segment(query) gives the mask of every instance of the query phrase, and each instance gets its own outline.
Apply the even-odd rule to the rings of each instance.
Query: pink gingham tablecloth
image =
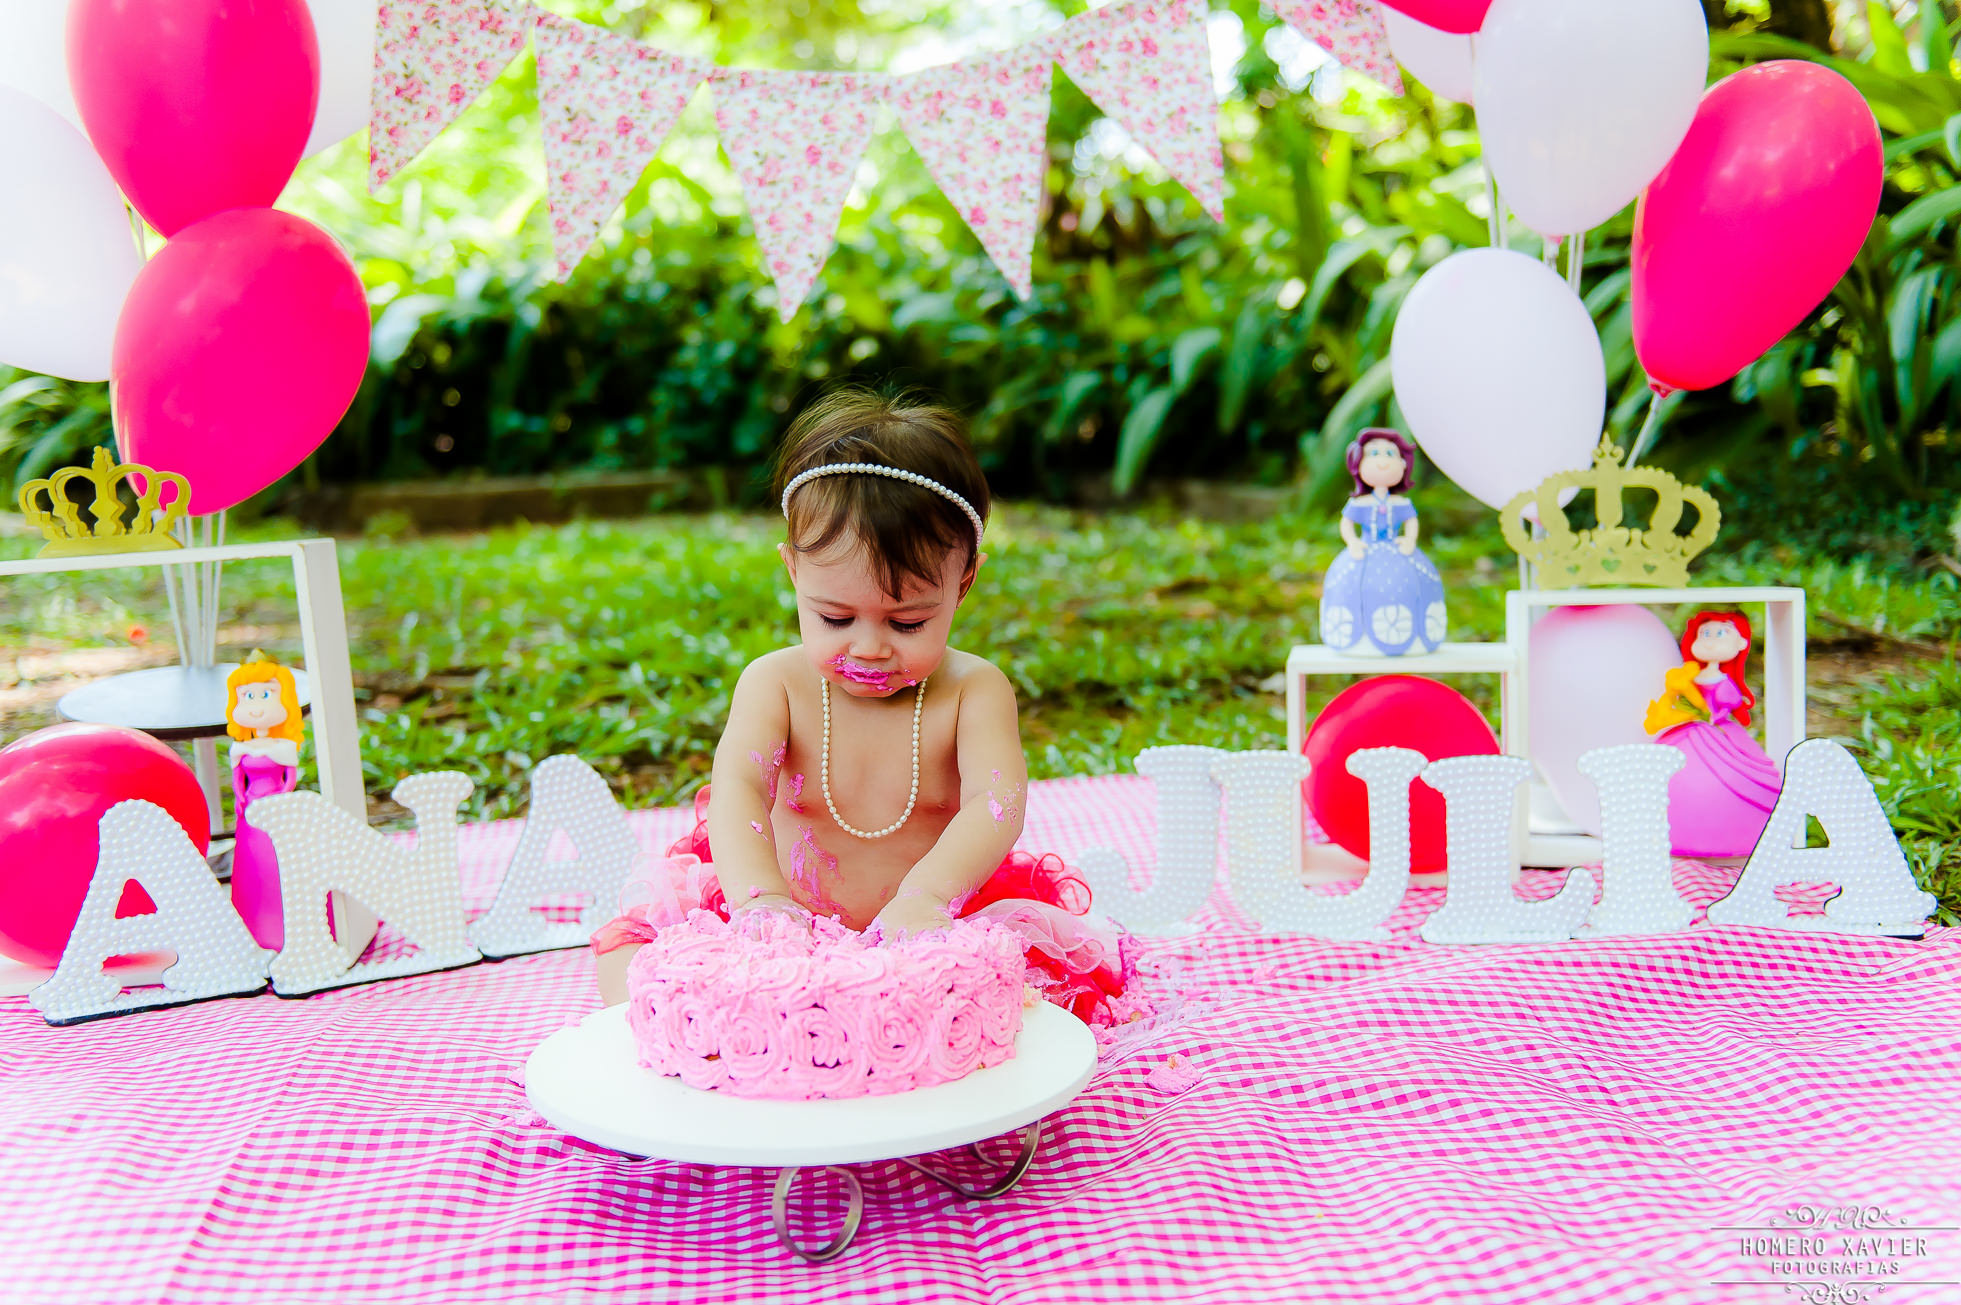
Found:
[[[1961,1300],[1961,1267],[1961,947],[1950,929],[1913,942],[1698,925],[1679,935],[1557,945],[1429,946],[1412,935],[1442,890],[1416,888],[1380,945],[1262,935],[1218,893],[1194,935],[1144,944],[1158,1015],[1118,1029],[1088,1090],[1049,1121],[1036,1164],[1006,1198],[970,1204],[896,1162],[858,1166],[867,1193],[863,1232],[840,1260],[808,1266],[779,1249],[769,1223],[771,1172],[632,1159],[559,1134],[527,1107],[521,1065],[541,1039],[596,1007],[588,953],[563,951],[283,1001],[267,994],[50,1029],[21,997],[0,1000],[0,1300],[23,1305],[162,1302],[973,1302],[1685,1302],[1798,1299],[1739,1243],[1797,1206],[1870,1208],[1926,1239],[1926,1254],[1895,1265],[1886,1301]],[[1033,783],[1024,846],[1070,854],[1110,845],[1149,866],[1154,812],[1146,780],[1106,776]],[[463,831],[465,895],[483,910],[517,834],[510,822]],[[842,1208],[837,1188],[807,1179],[792,1213],[821,1241]],[[635,813],[644,844],[664,848],[688,823],[683,810]],[[1676,880],[1703,905],[1722,893],[1732,873],[1684,863]],[[1551,892],[1563,874],[1528,871],[1523,893]]]

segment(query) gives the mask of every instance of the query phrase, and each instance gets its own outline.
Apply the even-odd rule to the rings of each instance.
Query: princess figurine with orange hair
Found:
[[[302,736],[302,716],[293,671],[258,654],[227,676],[227,732],[234,741],[230,750],[236,833],[230,882],[233,904],[260,945],[276,951],[283,945],[283,915],[276,855],[269,835],[249,822],[249,807],[260,798],[296,789],[299,777],[299,746]]]
[[[1751,642],[1751,625],[1741,614],[1704,611],[1691,618],[1680,641],[1684,662],[1666,674],[1663,695],[1650,703],[1644,724],[1657,743],[1682,750],[1687,762],[1670,780],[1669,819],[1672,852],[1683,857],[1739,857],[1751,854],[1782,790],[1779,769],[1746,729],[1755,700],[1743,674]]]

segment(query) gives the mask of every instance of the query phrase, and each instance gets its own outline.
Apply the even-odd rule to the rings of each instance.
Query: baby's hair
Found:
[[[797,416],[778,449],[771,491],[777,500],[793,477],[813,467],[841,463],[874,463],[928,476],[966,499],[985,521],[989,510],[989,490],[958,413],[903,392],[886,395],[853,384],[828,391]],[[907,576],[929,586],[938,583],[947,553],[961,549],[968,569],[975,563],[975,525],[957,504],[931,489],[889,476],[862,474],[821,475],[803,483],[790,498],[787,523],[790,546],[800,554],[821,555],[849,532],[866,551],[884,592],[896,600],[902,597]]]

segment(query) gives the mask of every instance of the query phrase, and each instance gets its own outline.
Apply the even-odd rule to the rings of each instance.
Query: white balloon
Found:
[[[1604,358],[1598,335],[1584,306],[1561,277],[1536,259],[1514,251],[1484,248],[1452,254],[1423,275],[1404,300],[1391,337],[1391,366],[1396,398],[1414,439],[1439,470],[1480,501],[1496,509],[1553,473],[1588,467],[1603,427],[1606,399]]]
[[[370,85],[373,69],[378,0],[308,0],[320,54],[320,90],[314,126],[304,151],[310,157],[368,126],[370,111]]]
[[[0,86],[18,89],[58,112],[80,131],[83,125],[68,80],[65,52],[65,22],[70,0],[0,0]]]
[[[1684,661],[1675,635],[1649,608],[1634,604],[1551,608],[1530,628],[1526,680],[1530,753],[1563,811],[1586,835],[1603,836],[1601,790],[1579,770],[1581,758],[1598,749],[1634,744],[1653,745],[1644,725],[1648,702],[1662,695],[1665,675]]]
[[[0,86],[0,141],[7,153],[9,184],[0,188],[0,363],[82,382],[108,379],[111,342],[125,296],[141,265],[125,206],[107,170],[82,132],[41,102],[11,87]]]
[[[1419,21],[1385,5],[1382,10],[1391,51],[1398,62],[1438,96],[1464,103],[1473,103],[1472,36],[1445,32]]]
[[[1672,157],[1692,122],[1707,80],[1709,49],[1706,21],[1699,0],[1494,0],[1478,39],[1474,85],[1483,150],[1508,205],[1526,224],[1545,235],[1580,233],[1604,221],[1634,200]]]

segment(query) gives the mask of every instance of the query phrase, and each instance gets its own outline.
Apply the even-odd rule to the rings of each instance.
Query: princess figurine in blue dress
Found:
[[[1418,546],[1417,512],[1403,495],[1410,487],[1415,458],[1415,447],[1395,430],[1372,428],[1363,430],[1347,448],[1346,463],[1356,490],[1341,514],[1340,531],[1345,546],[1326,573],[1320,612],[1321,641],[1338,651],[1357,656],[1391,656],[1434,651],[1445,637],[1447,623],[1440,574]]]

